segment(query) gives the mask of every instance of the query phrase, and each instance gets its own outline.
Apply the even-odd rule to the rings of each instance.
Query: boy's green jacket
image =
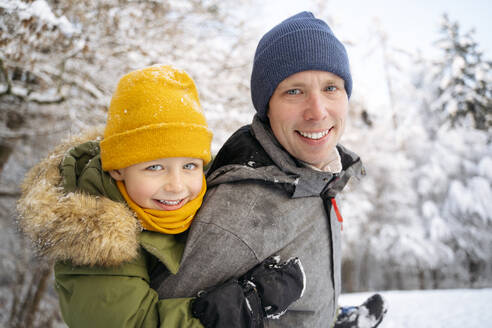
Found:
[[[84,142],[97,139],[100,135],[96,130],[68,143],[60,145],[45,159],[29,171],[22,186],[22,195],[18,203],[19,223],[21,228],[33,241],[42,255],[55,263],[55,286],[59,296],[62,315],[69,327],[203,327],[199,321],[191,316],[190,305],[191,298],[159,300],[157,292],[150,286],[152,274],[176,274],[184,247],[185,236],[161,234],[142,230],[133,212],[127,207],[113,181],[101,171],[98,147],[98,142]],[[158,272],[154,270],[158,261],[163,262],[170,272]]]

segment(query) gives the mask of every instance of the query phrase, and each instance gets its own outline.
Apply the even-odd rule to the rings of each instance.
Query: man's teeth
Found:
[[[304,132],[298,131],[301,136],[311,139],[319,139],[325,136],[329,133],[329,130],[325,130],[325,131],[313,133]]]
[[[159,200],[159,202],[165,205],[176,205],[180,203],[180,200],[173,201]]]

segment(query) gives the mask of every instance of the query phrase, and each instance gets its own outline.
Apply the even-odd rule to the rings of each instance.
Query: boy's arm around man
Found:
[[[98,141],[91,141],[80,144],[76,141],[60,147],[29,172],[23,185],[23,195],[19,202],[20,224],[22,229],[37,245],[44,256],[55,262],[55,284],[64,321],[71,327],[103,326],[108,327],[198,327],[262,327],[264,315],[279,315],[294,301],[300,297],[304,288],[304,278],[300,261],[292,260],[280,265],[277,260],[266,262],[252,269],[245,275],[208,289],[197,298],[193,297],[160,299],[154,288],[156,278],[177,274],[183,252],[186,234],[174,235],[142,230],[132,211],[125,206],[121,195],[109,175],[102,172],[100,162]],[[258,304],[256,308],[249,306],[254,303]]]

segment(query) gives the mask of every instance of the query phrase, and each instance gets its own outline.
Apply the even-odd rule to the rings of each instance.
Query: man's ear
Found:
[[[124,180],[124,176],[122,172],[122,170],[110,170],[109,173],[112,178],[118,181],[120,181]]]

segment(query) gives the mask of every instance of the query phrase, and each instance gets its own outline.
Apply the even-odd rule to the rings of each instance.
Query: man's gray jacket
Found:
[[[341,257],[341,225],[333,211],[331,200],[345,186],[350,177],[360,175],[363,165],[358,157],[341,146],[337,146],[341,156],[343,169],[339,174],[315,171],[302,165],[289,155],[276,140],[268,126],[255,118],[252,125],[241,128],[228,140],[216,157],[207,177],[208,191],[202,207],[193,221],[178,274],[168,275],[158,289],[161,298],[194,296],[199,291],[215,285],[229,278],[241,275],[271,255],[280,255],[283,261],[293,257],[299,257],[304,267],[306,276],[306,289],[302,298],[292,305],[280,319],[268,320],[266,327],[330,327],[334,319],[340,287]]]

